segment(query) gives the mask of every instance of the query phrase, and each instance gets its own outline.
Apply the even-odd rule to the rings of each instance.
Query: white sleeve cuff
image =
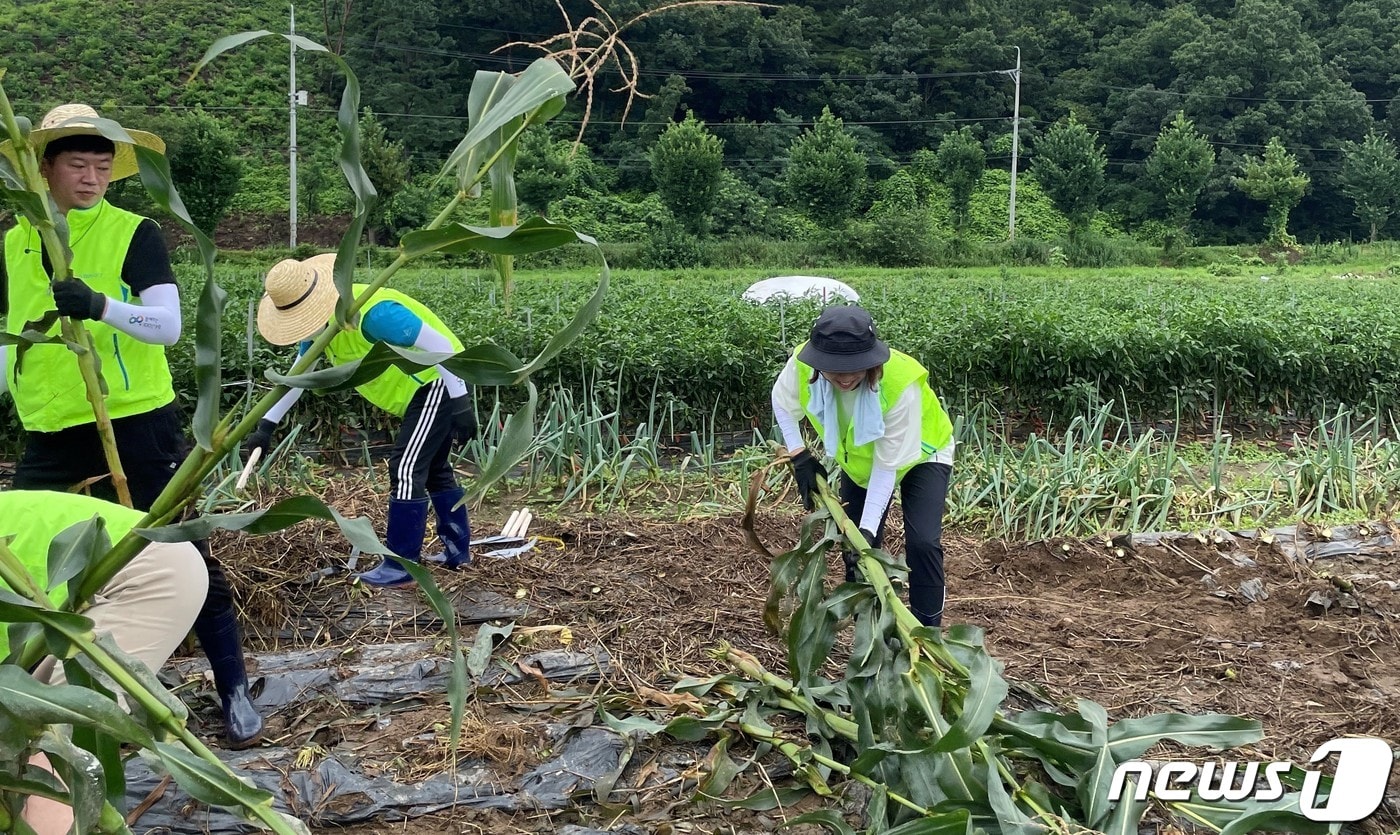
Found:
[[[175,344],[179,339],[182,329],[180,302],[178,286],[174,284],[160,284],[147,288],[142,292],[139,303],[129,303],[108,297],[101,321],[143,343],[169,346]]]
[[[896,472],[891,469],[877,467],[873,469],[866,493],[866,497],[859,524],[860,529],[875,533],[891,501],[896,481]]]

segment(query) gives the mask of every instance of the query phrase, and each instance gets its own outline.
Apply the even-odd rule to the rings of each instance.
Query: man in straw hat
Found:
[[[477,424],[469,385],[440,365],[411,375],[393,367],[356,389],[366,400],[403,420],[389,463],[390,491],[385,543],[399,558],[387,557],[376,568],[359,575],[360,582],[379,587],[403,587],[415,582],[399,561],[419,562],[431,504],[446,553],[430,558],[455,569],[470,562],[470,526],[462,489],[448,460],[454,441],[464,443],[476,437]],[[268,271],[256,321],[263,337],[276,346],[301,342],[299,357],[309,346],[309,339],[328,326],[338,297],[332,276],[335,254],[322,254],[300,262],[287,258]],[[459,340],[429,308],[404,293],[385,288],[376,291],[361,311],[358,327],[344,329],[331,340],[325,355],[335,365],[362,359],[376,342],[437,353],[458,353],[464,348]],[[293,389],[272,408],[244,444],[247,451],[270,448],[275,427],[300,396],[302,389]],[[356,283],[353,290],[357,297],[369,288]]]
[[[96,128],[97,112],[85,104],[66,104],[51,110],[29,137],[42,158],[41,169],[54,202],[68,223],[72,277],[52,282],[51,265],[34,227],[23,216],[4,238],[4,269],[0,279],[0,314],[6,314],[6,332],[14,333],[51,311],[86,322],[96,345],[107,390],[106,404],[135,507],[147,510],[171,479],[187,451],[182,418],[176,400],[164,347],[176,343],[182,330],[179,290],[160,229],[153,221],[109,204],[104,198],[110,182],[138,173],[134,144],[163,152],[164,142],[149,132],[127,131],[132,143],[111,141]],[[5,372],[0,391],[9,390],[28,438],[14,477],[15,488],[67,490],[90,483],[93,493],[115,500],[93,414],[75,358],[64,344],[31,345],[22,362],[0,346]],[[250,697],[238,625],[228,581],[202,541],[210,579],[208,596],[194,629],[209,659],[222,705],[228,740],[236,748],[253,744],[260,736],[263,722]],[[8,142],[0,145],[0,154],[13,155]]]

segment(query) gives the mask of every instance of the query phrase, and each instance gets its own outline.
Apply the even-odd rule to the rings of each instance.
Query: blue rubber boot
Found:
[[[251,698],[237,620],[230,601],[228,605],[208,607],[196,621],[194,627],[201,646],[209,660],[225,721],[225,735],[231,749],[248,748],[261,740],[263,720]]]
[[[445,564],[450,569],[456,569],[470,564],[471,529],[466,505],[457,506],[465,496],[465,491],[458,487],[430,494],[430,501],[438,519],[437,533],[445,548],[445,552],[426,557],[427,561]]]
[[[403,567],[400,560],[417,563],[421,553],[429,505],[429,499],[412,500],[390,499],[385,544],[397,557],[385,557],[381,563],[373,569],[357,576],[360,581],[371,586],[393,588],[413,585],[415,581]]]

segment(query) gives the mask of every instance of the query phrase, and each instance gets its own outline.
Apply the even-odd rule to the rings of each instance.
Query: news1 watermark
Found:
[[[1149,791],[1163,801],[1190,801],[1194,795],[1207,802],[1253,800],[1267,803],[1282,798],[1285,792],[1284,775],[1294,768],[1293,762],[1224,762],[1149,761],[1135,760],[1122,763],[1114,771],[1108,800],[1118,801],[1127,793],[1129,779],[1133,781],[1132,800],[1146,800]],[[1311,821],[1333,823],[1361,821],[1374,813],[1382,803],[1395,757],[1387,740],[1371,737],[1347,737],[1330,740],[1315,749],[1308,763],[1318,764],[1335,755],[1336,767],[1328,795],[1319,806],[1318,799],[1323,773],[1314,769],[1303,769],[1304,779],[1299,796],[1300,812]]]

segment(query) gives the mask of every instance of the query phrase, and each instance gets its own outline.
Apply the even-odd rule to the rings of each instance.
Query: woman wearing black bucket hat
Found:
[[[952,423],[928,383],[928,373],[914,358],[892,349],[877,337],[870,313],[857,306],[826,307],[814,324],[808,341],[799,346],[773,385],[772,400],[776,420],[789,450],[803,505],[810,510],[817,480],[828,473],[806,446],[797,422],[806,416],[840,470],[840,497],[872,546],[879,547],[895,486],[900,488],[910,580],[910,607],[922,625],[941,626],[945,594],[941,529],[953,457]],[[854,555],[846,554],[846,580],[855,580]]]

